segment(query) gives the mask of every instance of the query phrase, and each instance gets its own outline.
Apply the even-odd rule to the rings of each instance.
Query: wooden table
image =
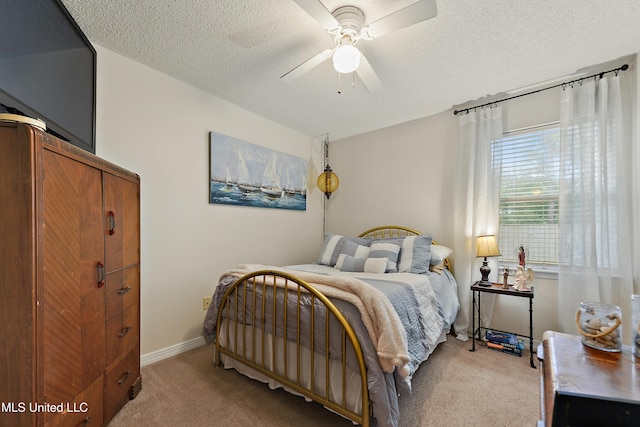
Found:
[[[634,357],[630,346],[623,346],[623,351],[616,353],[595,349],[582,344],[580,337],[547,330],[543,335],[543,340],[538,349],[540,364],[541,403],[540,426],[640,426],[640,359]]]
[[[471,287],[474,313],[472,313],[472,349],[469,351],[475,351],[475,344],[476,340],[481,340],[481,330],[487,328],[481,327],[481,293],[485,292],[503,295],[528,298],[529,300],[529,334],[530,366],[535,369],[536,367],[533,360],[533,312],[532,307],[534,295],[534,290],[533,286],[529,291],[519,291],[514,289],[510,284],[508,289],[503,288],[503,285],[499,283],[492,283],[488,286],[480,283],[483,282],[475,282]],[[523,336],[523,335],[511,332],[492,329],[498,332],[509,333],[516,335]],[[475,326],[476,312],[477,316],[478,327]],[[476,300],[476,293],[477,295],[477,303]]]

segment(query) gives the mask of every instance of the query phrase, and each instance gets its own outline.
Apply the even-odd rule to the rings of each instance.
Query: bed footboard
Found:
[[[287,273],[269,270],[261,270],[243,276],[227,289],[222,299],[218,313],[214,358],[216,365],[221,365],[221,355],[225,355],[274,380],[286,387],[321,404],[358,424],[369,427],[370,417],[370,404],[368,396],[366,367],[362,350],[354,331],[343,315],[329,299],[308,283]],[[362,401],[358,411],[347,403],[347,382],[348,372],[354,372],[347,365],[348,356],[355,357],[356,372],[359,372]],[[338,378],[330,373],[336,370],[332,367],[337,361],[340,365]],[[336,339],[340,340],[339,351],[333,351]],[[331,393],[337,386],[342,393]],[[317,369],[319,363],[325,369]],[[319,379],[316,372],[322,372]],[[274,363],[277,359],[284,363]]]

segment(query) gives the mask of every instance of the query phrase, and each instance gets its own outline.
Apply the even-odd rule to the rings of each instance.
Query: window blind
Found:
[[[524,246],[527,256],[527,264],[558,264],[558,221],[560,136],[558,124],[505,134],[502,139],[493,142],[494,156],[494,165],[501,168],[500,202],[499,209],[499,246],[502,253],[501,261],[508,263],[517,261],[518,247]]]

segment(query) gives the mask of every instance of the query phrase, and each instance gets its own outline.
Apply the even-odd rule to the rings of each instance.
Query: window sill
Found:
[[[527,268],[531,268],[534,272],[536,278],[545,279],[558,280],[558,272],[556,264],[552,266],[546,265],[538,265],[532,264],[527,266]],[[509,275],[514,275],[517,268],[517,264],[501,264],[498,269],[499,272],[503,272],[505,267],[508,267],[510,271]]]

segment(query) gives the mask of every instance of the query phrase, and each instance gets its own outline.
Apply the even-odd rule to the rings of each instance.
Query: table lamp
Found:
[[[492,284],[489,280],[490,269],[488,265],[487,257],[502,256],[497,246],[496,240],[494,235],[477,236],[477,257],[484,257],[483,263],[480,269],[482,277],[478,285],[485,286],[489,286]]]

